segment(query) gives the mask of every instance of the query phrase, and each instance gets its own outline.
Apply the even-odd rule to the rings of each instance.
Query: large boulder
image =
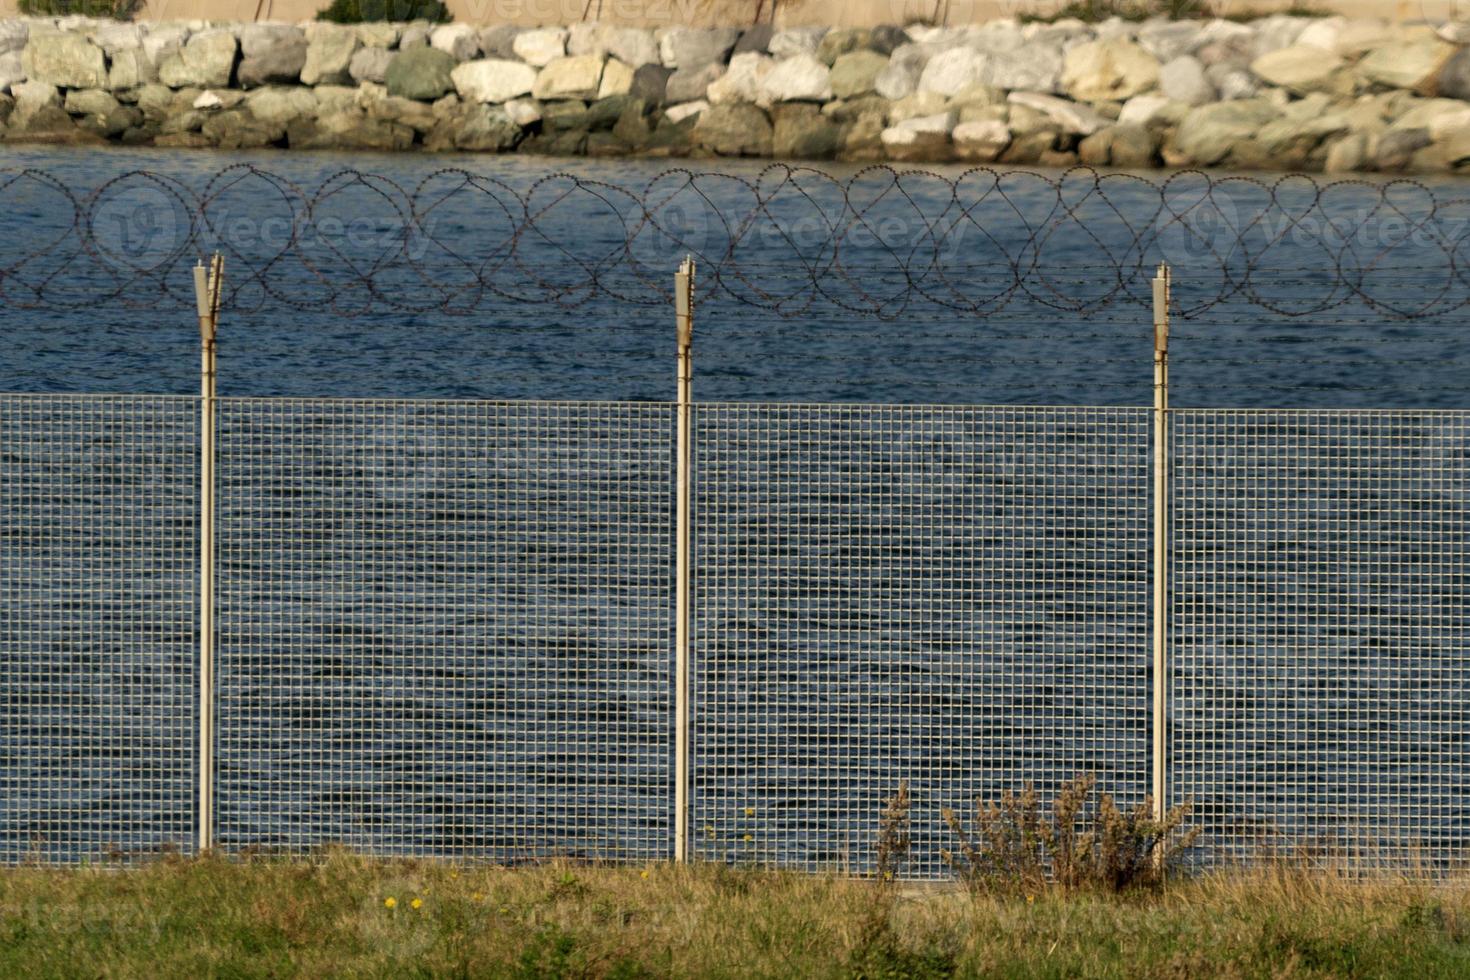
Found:
[[[534,83],[533,94],[539,100],[596,99],[604,62],[600,57],[589,55],[563,57],[555,60],[542,69]]]
[[[816,58],[830,67],[842,55],[867,48],[872,32],[866,28],[833,28],[823,35],[814,54]]]
[[[744,52],[733,55],[725,73],[709,84],[704,95],[711,104],[726,104],[740,102],[754,103],[760,100],[764,78],[775,64],[769,56],[756,52]]]
[[[502,24],[482,30],[477,38],[482,55],[486,58],[502,60],[515,59],[514,44],[515,38],[527,29],[516,25]]]
[[[830,83],[833,95],[838,98],[851,98],[874,90],[877,79],[888,66],[889,58],[874,51],[863,50],[842,54],[836,58],[831,68]]]
[[[376,47],[386,49],[391,49],[399,42],[401,29],[399,24],[380,21],[356,24],[356,31],[364,47]]]
[[[711,63],[724,63],[738,40],[741,32],[739,28],[717,28],[703,29],[676,27],[666,32],[660,39],[660,54],[663,65],[673,68],[699,68]]]
[[[566,54],[567,31],[558,27],[523,31],[515,36],[512,43],[514,54],[528,64],[538,67],[543,67]]]
[[[1025,92],[1011,92],[1008,98],[1009,103],[1033,109],[1045,115],[1055,129],[1063,133],[1086,136],[1106,127],[1109,121],[1088,106],[1044,94]]]
[[[833,158],[840,145],[841,129],[822,115],[816,106],[810,104],[794,103],[778,107],[775,112],[772,142],[772,155],[783,158],[821,160]]]
[[[1183,55],[1173,59],[1161,67],[1159,78],[1159,88],[1168,99],[1190,105],[1200,105],[1216,101],[1218,94],[1213,84],[1208,78],[1201,62],[1189,55]]]
[[[502,103],[531,93],[537,77],[535,69],[521,62],[496,59],[484,59],[460,64],[451,71],[451,80],[461,99],[467,103]]]
[[[952,132],[953,152],[957,159],[969,162],[993,162],[1004,152],[1011,140],[1011,132],[1004,122],[991,120],[957,123]]]
[[[960,47],[938,53],[929,59],[918,81],[918,91],[935,93],[948,97],[972,84],[981,82],[987,56],[966,47]]]
[[[160,81],[174,88],[191,86],[208,87],[229,87],[234,69],[238,45],[234,33],[227,29],[213,29],[192,35],[184,46],[160,64],[158,75]]]
[[[635,72],[633,67],[616,58],[609,58],[604,64],[598,91],[597,98],[601,99],[628,94],[631,90]]]
[[[24,49],[22,63],[27,78],[49,85],[72,88],[101,88],[107,86],[107,68],[103,50],[80,35],[69,33],[39,33],[32,36]]]
[[[1201,27],[1199,21],[1153,21],[1143,25],[1138,31],[1137,44],[1161,63],[1166,63],[1193,51],[1200,39]]]
[[[642,65],[635,70],[629,94],[642,98],[649,106],[661,105],[666,102],[667,83],[672,74],[671,70],[662,65]]]
[[[17,53],[21,52],[25,47],[30,34],[30,26],[26,21],[17,19],[0,20],[0,54]]]
[[[308,85],[344,85],[351,82],[350,67],[352,57],[361,45],[360,36],[350,26],[316,24],[310,32],[306,58],[300,74],[302,83]]]
[[[285,124],[294,119],[315,117],[318,107],[318,99],[313,89],[297,86],[284,87],[270,87],[259,89],[248,94],[245,103],[254,117],[265,122]]]
[[[782,30],[774,33],[767,45],[767,49],[772,56],[779,59],[801,54],[815,55],[822,38],[828,32],[826,27],[802,27]]]
[[[677,103],[699,100],[705,98],[709,87],[724,76],[725,70],[724,66],[718,63],[708,63],[698,67],[682,67],[673,71],[667,78],[666,87],[666,97],[669,102]]]
[[[934,115],[907,119],[882,131],[881,140],[885,153],[889,159],[900,161],[934,161],[947,159],[953,154],[950,134],[955,121],[951,113],[940,113]]]
[[[652,32],[644,29],[592,23],[575,24],[570,28],[566,44],[566,53],[570,55],[589,55],[615,58],[635,69],[643,64],[657,64],[660,60],[658,45],[654,40]]]
[[[455,65],[454,59],[447,53],[431,47],[423,46],[400,52],[384,74],[389,95],[422,101],[431,101],[439,98],[453,89],[451,73]]]
[[[364,46],[355,52],[349,65],[349,72],[351,79],[359,84],[366,82],[381,84],[385,82],[387,70],[398,53],[379,46]]]
[[[298,28],[281,25],[251,25],[242,31],[241,40],[243,57],[238,67],[237,78],[241,87],[250,88],[274,84],[289,84],[297,82],[307,58],[307,44],[304,33]]]
[[[11,51],[0,54],[0,91],[8,91],[12,85],[25,81],[26,77],[22,52],[18,51]],[[111,76],[109,72],[109,86],[111,89]]]
[[[1426,95],[1433,88],[1438,75],[1448,60],[1458,52],[1458,48],[1429,35],[1389,44],[1371,50],[1358,64],[1358,71],[1370,81],[1394,88],[1416,90]]]
[[[449,54],[458,62],[466,61],[477,57],[480,53],[478,29],[466,24],[451,24],[440,25],[434,28],[429,35],[430,45]]]
[[[1250,139],[1264,126],[1280,116],[1280,110],[1263,99],[1249,99],[1205,105],[1192,110],[1186,115],[1176,131],[1174,139],[1176,148],[1196,164],[1213,165],[1224,159],[1237,143]]]
[[[1121,39],[1087,42],[1072,48],[1064,55],[1061,84],[1064,90],[1076,100],[1092,102],[1125,100],[1154,87],[1158,81],[1160,64],[1154,57],[1137,44]]]
[[[831,100],[833,96],[830,80],[830,69],[813,55],[800,54],[776,62],[762,80],[761,87],[762,98],[770,102],[805,101],[825,102]]]
[[[772,148],[773,128],[765,112],[756,106],[744,103],[710,106],[700,113],[692,133],[694,142],[722,156],[769,156]]]
[[[454,139],[454,144],[461,149],[475,151],[489,151],[498,152],[512,149],[521,138],[522,130],[502,108],[488,105],[474,105],[463,110]]]
[[[880,96],[892,101],[907,97],[915,92],[932,52],[923,46],[906,43],[893,51],[887,65],[875,80],[874,89]]]
[[[744,30],[732,50],[732,58],[736,55],[743,53],[768,53],[768,46],[775,33],[773,25],[768,23],[754,25]]]
[[[1334,76],[1345,64],[1344,60],[1334,53],[1312,45],[1294,45],[1264,54],[1251,63],[1251,72],[1271,85],[1288,89],[1298,94],[1328,90]]]

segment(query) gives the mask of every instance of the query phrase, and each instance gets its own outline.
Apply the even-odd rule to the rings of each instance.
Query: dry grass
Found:
[[[1464,977],[1470,973],[1470,879],[1359,879],[1285,865],[1170,882],[1157,891],[1118,894],[1052,890],[1001,895],[948,888],[897,888],[867,881],[704,866],[473,868],[423,861],[378,861],[337,851],[316,862],[169,860],[123,870],[18,868],[0,871],[0,976],[219,977],[352,976],[619,977],[937,977],[950,976],[1223,977]]]

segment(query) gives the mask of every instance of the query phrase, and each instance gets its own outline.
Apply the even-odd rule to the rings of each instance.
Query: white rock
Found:
[[[810,54],[801,54],[776,62],[761,81],[761,97],[771,102],[800,101],[812,101],[823,102],[832,100],[829,67]]]
[[[110,55],[119,51],[141,49],[143,36],[142,28],[134,23],[110,21],[99,25],[93,34],[93,41]]]
[[[512,44],[513,52],[528,64],[538,67],[543,67],[566,54],[567,31],[559,28],[544,28],[522,32],[516,36]]]
[[[983,58],[979,80],[990,86],[1007,90],[1020,90],[1046,92],[1060,92],[1060,81],[1063,64],[1063,55],[1061,47],[1033,44],[1019,50],[986,54]]]
[[[1158,95],[1139,95],[1130,99],[1123,105],[1117,121],[1119,125],[1130,125],[1145,126],[1161,112],[1169,103],[1169,99]]]
[[[143,39],[142,45],[144,53],[155,68],[170,54],[182,47],[186,43],[190,32],[186,27],[174,24],[155,25]]]
[[[1321,90],[1327,87],[1333,75],[1344,65],[1344,61],[1334,52],[1316,46],[1294,45],[1275,50],[1256,58],[1251,64],[1251,71],[1269,84],[1301,94]]]
[[[885,129],[880,133],[880,142],[890,155],[901,157],[914,152],[923,152],[949,143],[954,121],[954,113],[941,113],[929,116],[907,119]]]
[[[1431,139],[1436,142],[1446,141],[1470,133],[1470,106],[1436,115],[1430,120],[1427,128]]]
[[[48,83],[32,80],[12,84],[11,93],[16,101],[15,113],[27,115],[47,106],[62,106],[62,101],[58,88]]]
[[[479,53],[478,28],[462,23],[442,24],[433,29],[429,36],[430,45],[449,54],[457,60],[463,62],[475,58]]]
[[[10,51],[0,55],[0,91],[8,91],[12,86],[25,81],[26,76],[22,61],[22,55],[20,51]]]
[[[1191,105],[1199,105],[1216,100],[1218,93],[1206,75],[1204,66],[1195,58],[1189,55],[1181,55],[1161,67],[1159,75],[1159,88],[1169,99]]]
[[[660,59],[658,46],[649,30],[593,23],[574,24],[569,31],[566,43],[566,53],[572,55],[595,55],[601,57],[611,56],[635,69],[645,64],[658,64]]]
[[[502,107],[508,117],[513,122],[522,127],[528,126],[542,119],[542,109],[539,103],[531,99],[513,99],[506,102]]]
[[[1137,34],[1137,44],[1162,64],[1193,51],[1199,41],[1201,29],[1198,21],[1154,21],[1141,26]]]
[[[1011,134],[1005,123],[997,121],[972,121],[960,123],[954,127],[951,135],[954,145],[955,154],[959,159],[974,162],[992,162],[1004,151],[1011,141]]]
[[[706,99],[714,105],[738,102],[754,103],[761,100],[763,92],[762,86],[765,78],[775,64],[771,57],[755,52],[743,52],[733,56],[724,75],[709,85],[706,92]]]
[[[544,67],[535,80],[532,93],[539,100],[594,99],[599,87],[603,65],[602,59],[589,55],[558,58]]]
[[[362,44],[355,30],[348,27],[316,24],[308,34],[309,40],[306,59],[300,74],[300,81],[306,85],[327,85],[344,84],[350,80],[351,57]]]
[[[501,103],[531,93],[537,78],[537,70],[522,62],[497,59],[483,59],[459,64],[451,72],[451,79],[460,98],[467,103]]]
[[[710,108],[710,104],[704,100],[695,101],[678,104],[667,107],[664,111],[665,118],[674,123],[678,123],[690,117],[699,115]]]
[[[630,93],[636,70],[630,65],[617,58],[609,58],[604,65],[602,77],[596,98],[601,99]]]
[[[1305,27],[1294,42],[1299,46],[1309,46],[1335,52],[1344,27],[1347,22],[1345,17],[1338,16],[1320,19]]]
[[[899,46],[891,55],[888,66],[878,75],[874,87],[877,94],[893,102],[914,93],[932,52],[924,46],[913,44]]]
[[[315,90],[302,86],[272,86],[252,91],[246,96],[246,105],[256,118],[268,123],[283,124],[297,118],[311,118],[318,112],[319,101]]]
[[[9,20],[0,20],[0,54],[14,52],[18,53],[25,47],[30,31],[29,23],[23,20],[11,19]]]
[[[225,87],[229,85],[237,50],[237,40],[232,32],[226,29],[212,29],[191,35],[184,47],[164,60],[159,67],[159,80],[174,88],[194,86]]]
[[[967,48],[955,48],[940,53],[930,58],[919,79],[917,89],[921,92],[932,92],[949,97],[969,86],[981,82],[986,56]]]
[[[29,78],[53,85],[71,88],[102,88],[108,82],[104,52],[80,34],[46,33],[33,35],[21,54],[23,67]]]
[[[1463,46],[1470,45],[1470,21],[1448,21],[1437,28],[1436,34],[1440,39],[1450,43]]]
[[[197,97],[192,104],[192,108],[200,110],[212,110],[221,108],[223,105],[223,101],[218,94],[210,90],[206,90]]]
[[[1066,133],[1087,136],[1109,125],[1110,121],[1087,106],[1048,95],[1028,92],[1012,92],[1008,97],[1008,102],[1034,109],[1044,114]]]
[[[1154,87],[1157,82],[1160,65],[1156,59],[1135,43],[1121,40],[1084,43],[1070,50],[1065,54],[1061,82],[1063,89],[1076,100],[1091,102],[1124,100]]]

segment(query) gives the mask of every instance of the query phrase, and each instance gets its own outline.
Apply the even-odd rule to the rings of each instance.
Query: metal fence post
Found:
[[[213,788],[214,590],[216,340],[223,266],[222,256],[216,251],[207,270],[201,262],[193,270],[201,344],[200,574],[199,722],[198,849],[203,852],[212,846],[214,809]]]
[[[676,540],[675,627],[675,722],[674,861],[688,861],[689,795],[690,781],[689,742],[690,546],[691,396],[694,262],[687,256],[675,276],[675,298],[678,353],[677,358]]]
[[[1154,478],[1153,539],[1151,616],[1152,620],[1153,730],[1151,791],[1155,819],[1162,820],[1167,808],[1167,722],[1169,677],[1168,648],[1169,416],[1168,340],[1169,336],[1170,268],[1162,262],[1153,281],[1154,445],[1153,474]]]

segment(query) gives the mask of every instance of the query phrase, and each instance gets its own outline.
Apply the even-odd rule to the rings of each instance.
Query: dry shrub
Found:
[[[1095,806],[1088,807],[1096,784],[1096,776],[1086,773],[1066,782],[1058,792],[1047,815],[1032,784],[1028,783],[1020,794],[1005,790],[997,804],[977,800],[973,830],[952,810],[944,807],[943,818],[959,840],[958,852],[942,851],[943,858],[969,888],[982,890],[1040,892],[1050,884],[1068,890],[1088,888],[1115,891],[1158,886],[1200,834],[1198,828],[1185,830],[1183,824],[1189,812],[1189,803],[1172,808],[1159,820],[1154,819],[1149,797],[1130,811],[1119,810],[1110,794],[1100,793]]]

